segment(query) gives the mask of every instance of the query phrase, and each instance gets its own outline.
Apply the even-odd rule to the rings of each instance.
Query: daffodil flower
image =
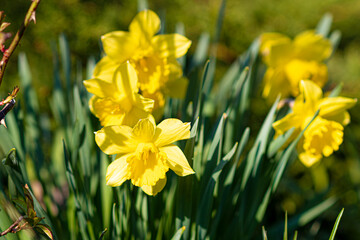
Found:
[[[98,117],[103,126],[114,125],[123,125],[134,126],[139,119],[149,117],[154,104],[154,100],[145,98],[138,93],[137,82],[138,80],[137,75],[135,70],[129,62],[125,62],[116,69],[112,75],[103,75],[102,78],[95,78],[83,81],[84,84],[88,91],[95,95],[89,100],[90,109],[95,116]]]
[[[295,128],[293,136],[295,136],[306,127],[318,109],[320,110],[318,115],[305,131],[302,138],[297,145],[297,149],[299,154],[299,158],[304,165],[309,167],[320,160],[323,156],[328,157],[335,151],[337,151],[343,140],[343,126],[347,125],[350,121],[350,115],[346,110],[354,106],[358,99],[354,99],[342,97],[327,97],[323,98],[323,94],[321,88],[311,81],[300,81],[300,94],[295,100],[292,113],[289,114],[272,124],[277,134],[282,134],[291,128]]]
[[[139,78],[138,86],[143,96],[150,98],[155,100],[155,110],[164,106],[166,96],[184,98],[187,86],[187,79],[182,77],[182,68],[176,59],[185,55],[192,42],[180,34],[169,34],[155,35],[160,29],[160,19],[152,10],[145,10],[138,13],[130,24],[129,28],[129,32],[121,31],[116,31],[105,34],[101,39],[106,56],[99,61],[94,70],[94,77],[100,77],[103,75],[111,74],[117,66],[125,61],[130,61],[135,68]]]
[[[264,80],[265,84],[263,92],[263,96],[271,100],[275,99],[279,93],[280,93],[283,98],[290,96],[296,97],[299,93],[299,82],[302,80],[311,80],[319,86],[322,87],[327,81],[328,77],[327,66],[322,62],[329,57],[332,51],[332,47],[331,42],[313,31],[305,31],[297,36],[292,40],[286,36],[278,33],[266,33],[261,36],[261,42],[260,51],[263,56],[263,59],[268,68],[265,73]]]
[[[153,118],[140,119],[137,124],[132,128],[125,126],[107,126],[95,133],[95,139],[97,144],[104,153],[111,155],[116,154],[116,159],[108,166],[106,176],[106,183],[111,186],[119,186],[127,180],[131,180],[132,184],[136,186],[141,187],[143,191],[149,195],[155,195],[163,189],[166,183],[166,172],[171,168],[178,176],[185,176],[194,173],[181,149],[172,143],[184,139],[190,138],[190,123],[184,123],[180,120],[176,119],[166,119],[156,126]]]

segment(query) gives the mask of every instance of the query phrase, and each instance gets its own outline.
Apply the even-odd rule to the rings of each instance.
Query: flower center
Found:
[[[316,118],[311,124],[304,134],[304,144],[303,146],[305,151],[313,155],[320,155],[329,156],[335,151],[339,149],[339,145],[343,142],[343,129],[342,125],[334,121],[330,121],[320,118]]]
[[[167,155],[158,151],[160,150],[152,143],[139,143],[136,150],[134,155],[128,158],[129,165],[131,174],[130,178],[133,184],[137,186],[141,187],[145,185],[151,186],[155,185],[158,180],[165,178],[165,175],[169,168],[166,163]]]

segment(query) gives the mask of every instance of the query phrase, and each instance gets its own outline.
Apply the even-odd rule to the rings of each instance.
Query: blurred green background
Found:
[[[305,30],[314,28],[325,13],[331,13],[333,17],[332,30],[340,30],[342,34],[341,42],[336,52],[328,62],[329,67],[330,87],[342,83],[344,87],[341,95],[360,98],[360,1],[351,0],[295,1],[280,0],[276,1],[262,0],[228,0],[218,50],[218,76],[222,74],[236,58],[246,50],[254,39],[262,33],[272,31],[284,33],[292,37]],[[10,60],[0,92],[3,98],[18,82],[17,53],[26,52],[39,98],[41,110],[50,112],[48,98],[52,94],[54,50],[57,46],[57,41],[60,34],[65,33],[69,42],[73,64],[85,67],[90,55],[99,60],[101,54],[99,40],[101,35],[114,30],[127,30],[129,24],[137,11],[137,0],[64,0],[60,1],[50,0],[42,0],[38,8],[36,25],[31,25],[27,30],[15,54]],[[360,124],[360,109],[359,104],[351,110],[352,122],[345,130],[345,141],[340,151],[325,159],[323,168],[310,170],[306,169],[298,162],[291,166],[272,204],[277,205],[279,210],[276,214],[282,214],[285,209],[291,214],[296,212],[307,200],[312,198],[314,191],[321,192],[324,184],[330,184],[331,194],[338,195],[341,199],[339,206],[346,208],[339,231],[339,238],[359,234],[360,222],[353,219],[360,219],[360,158],[359,154]],[[167,32],[174,32],[177,23],[182,22],[185,27],[186,36],[194,42],[188,53],[193,53],[201,33],[206,32],[213,36],[221,0],[175,0],[171,1],[157,0],[149,2],[149,8],[157,12],[162,19],[166,19],[164,26]],[[2,0],[1,9],[5,11],[7,16],[5,21],[12,23],[6,31],[15,33],[21,23],[31,0]],[[318,231],[323,228],[327,236],[340,209],[336,208],[321,220],[308,226],[308,231]],[[255,125],[262,122],[269,108],[260,97],[260,88],[254,106],[254,115],[250,124]]]
[[[342,34],[340,45],[335,55],[329,62],[330,80],[335,83],[344,82],[344,92],[350,96],[359,96],[360,79],[360,24],[360,2],[355,0],[292,1],[280,0],[275,1],[263,0],[228,0],[221,34],[218,58],[225,64],[233,62],[235,58],[246,50],[252,41],[262,33],[272,31],[280,32],[293,37],[300,32],[315,27],[317,23],[325,13],[330,13],[334,16],[332,30],[340,30]],[[104,1],[88,0],[43,0],[37,12],[37,24],[28,29],[25,36],[16,52],[25,51],[31,61],[34,76],[37,81],[40,93],[45,97],[51,87],[53,48],[59,34],[65,33],[70,43],[73,60],[83,65],[85,64],[89,56],[99,57],[99,39],[102,34],[115,30],[127,30],[128,24],[137,12],[137,1],[131,0],[108,0]],[[203,32],[213,33],[221,0],[177,0],[171,1],[157,0],[149,2],[149,7],[157,12],[162,19],[166,19],[164,26],[167,32],[172,32],[176,29],[170,29],[166,26],[175,26],[179,21],[184,24],[187,37],[193,41],[195,47],[199,36]],[[13,23],[7,30],[15,34],[31,1],[17,0],[3,0],[0,7],[6,11],[7,16],[6,21]],[[11,88],[17,76],[16,57],[14,57],[7,72],[2,91]],[[192,46],[190,53],[196,48]]]

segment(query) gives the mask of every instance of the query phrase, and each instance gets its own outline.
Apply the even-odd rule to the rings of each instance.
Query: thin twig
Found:
[[[9,233],[14,233],[22,229],[17,227],[24,218],[24,216],[20,216],[9,228],[4,231],[0,233],[0,236],[3,236]]]
[[[24,21],[20,27],[20,28],[13,39],[9,47],[4,53],[2,58],[0,62],[0,85],[1,85],[5,69],[7,65],[9,59],[12,54],[19,43],[21,38],[23,35],[30,22],[33,21],[35,22],[35,12],[41,0],[32,0],[32,3],[29,8],[25,17]]]

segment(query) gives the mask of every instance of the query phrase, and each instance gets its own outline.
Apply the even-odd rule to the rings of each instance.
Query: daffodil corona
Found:
[[[132,128],[125,126],[108,126],[95,133],[95,139],[97,144],[104,153],[111,155],[116,154],[116,158],[108,167],[106,175],[106,181],[109,186],[119,186],[127,180],[131,180],[132,184],[136,186],[141,187],[143,191],[149,195],[155,195],[163,189],[166,183],[166,172],[171,168],[178,176],[185,176],[194,173],[181,149],[172,143],[184,139],[190,138],[190,123],[184,123],[180,120],[176,119],[166,119],[156,126],[153,118],[140,119],[137,124]]]
[[[116,69],[112,75],[103,75],[102,78],[95,78],[83,81],[85,86],[89,92],[94,94],[89,103],[91,111],[99,118],[101,123],[103,126],[114,125],[123,125],[134,126],[139,119],[149,117],[154,104],[153,100],[142,97],[138,92],[137,84],[138,80],[135,70],[129,62],[125,62]]]
[[[106,56],[99,61],[94,70],[94,77],[99,78],[103,75],[111,74],[115,70],[117,66],[125,61],[129,61],[135,68],[139,78],[138,86],[143,96],[155,100],[155,104],[154,108],[161,112],[161,109],[164,105],[166,96],[181,98],[185,96],[187,85],[187,79],[182,77],[182,68],[176,59],[186,54],[186,53],[192,42],[180,34],[169,34],[155,35],[160,29],[160,19],[152,10],[145,10],[138,13],[130,24],[129,28],[129,32],[121,31],[115,31],[106,34],[101,38]]]
[[[339,149],[339,147],[343,140],[343,126],[347,125],[350,121],[350,115],[346,110],[354,106],[358,99],[354,99],[342,97],[327,97],[323,98],[322,90],[316,84],[311,81],[301,81],[299,86],[300,94],[295,100],[293,108],[293,112],[285,116],[284,118],[273,123],[274,128],[278,134],[282,134],[286,131],[294,127],[295,129],[293,136],[295,136],[306,127],[315,114],[317,110],[320,110],[318,115],[305,131],[303,137],[299,142],[297,148],[299,154],[299,158],[304,165],[309,167],[321,159],[323,156],[328,157],[335,151]]]
[[[313,31],[305,31],[297,36],[292,40],[286,36],[278,33],[266,33],[261,36],[261,42],[260,51],[263,56],[263,60],[268,67],[264,77],[264,85],[263,96],[273,101],[277,96],[280,93],[283,98],[290,96],[296,97],[299,93],[299,82],[306,79],[314,82],[320,87],[324,86],[328,79],[327,66],[322,62],[329,57],[332,51],[332,46],[329,40],[326,39]]]

